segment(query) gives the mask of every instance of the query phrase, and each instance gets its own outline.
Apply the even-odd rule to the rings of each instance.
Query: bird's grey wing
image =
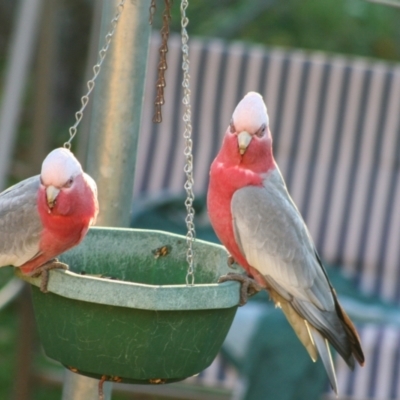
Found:
[[[0,266],[12,265],[19,266],[38,255],[39,249],[40,236],[42,231],[42,223],[37,208],[37,196],[40,184],[40,176],[34,176],[19,183],[0,193]]]
[[[249,186],[236,191],[233,197],[231,205],[235,235],[243,253],[250,264],[265,276],[271,278],[280,288],[279,292],[285,298],[291,296],[312,302],[321,309],[333,307],[333,299],[329,296],[325,296],[325,292],[330,293],[330,288],[323,270],[315,254],[314,246],[305,224],[287,191],[282,178],[278,170],[274,170],[268,174],[264,181],[264,187]]]
[[[335,312],[335,303],[329,282],[323,267],[315,251],[314,245],[307,228],[300,214],[289,195],[282,177],[278,169],[266,174],[263,187],[247,187],[237,190],[232,199],[231,207],[235,237],[243,254],[250,265],[258,270],[263,275],[270,286],[281,296],[290,303],[300,316],[325,333],[327,337],[340,347],[344,344],[343,337],[344,333],[341,323]],[[338,341],[334,336],[339,333]]]

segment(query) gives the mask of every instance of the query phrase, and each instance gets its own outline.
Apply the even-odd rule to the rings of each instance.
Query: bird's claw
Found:
[[[253,279],[243,274],[235,273],[229,273],[224,275],[219,278],[218,283],[221,283],[229,281],[237,281],[241,283],[240,295],[240,299],[239,306],[242,306],[246,304],[248,300],[248,298],[256,294],[264,288],[260,285]]]
[[[41,292],[46,293],[48,292],[47,288],[49,279],[49,271],[55,269],[59,269],[68,270],[69,268],[67,264],[61,262],[57,259],[53,259],[40,266],[37,270],[36,268],[35,274],[32,276],[35,277],[41,276],[41,281],[40,288]]]

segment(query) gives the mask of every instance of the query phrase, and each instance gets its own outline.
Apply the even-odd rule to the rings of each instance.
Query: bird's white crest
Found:
[[[269,125],[269,118],[267,113],[267,109],[262,97],[259,93],[253,92],[248,92],[244,97],[238,104],[234,111],[232,116],[233,122],[237,132],[240,132],[245,130],[252,133],[256,132],[261,126],[263,124]]]
[[[71,177],[75,177],[83,173],[82,168],[79,162],[75,157],[72,152],[65,148],[57,148],[48,154],[42,164],[41,175],[42,182],[45,186],[52,185],[56,187],[62,187]]]

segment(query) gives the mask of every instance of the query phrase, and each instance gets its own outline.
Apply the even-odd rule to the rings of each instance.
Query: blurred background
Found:
[[[203,132],[211,129],[200,121],[201,104],[221,88],[217,82],[209,87],[198,75],[202,67],[200,55],[218,47],[218,57],[226,53],[228,58],[237,51],[236,42],[241,43],[240,57],[252,59],[253,50],[265,54],[272,66],[275,53],[288,60],[300,54],[301,63],[332,65],[339,59],[348,68],[363,68],[373,77],[375,65],[390,76],[381,91],[361,92],[357,99],[368,101],[378,92],[377,107],[385,103],[379,118],[392,118],[393,129],[385,137],[394,144],[400,134],[396,119],[400,114],[396,96],[390,92],[390,85],[398,89],[400,50],[400,8],[363,0],[219,0],[191,0],[189,6],[189,33],[194,40],[195,58],[192,62],[196,79],[193,87],[195,131]],[[11,78],[10,61],[15,51],[18,21],[36,11],[36,18],[31,18],[31,35],[24,50],[26,71],[20,77],[21,95],[13,111],[15,118],[5,124],[11,114],[2,114],[0,125],[8,129],[7,139],[0,129],[0,190],[39,172],[42,160],[51,149],[62,145],[68,138],[68,128],[72,125],[93,66],[97,57],[102,2],[98,0],[0,0],[0,107],[5,108],[5,92]],[[61,395],[60,370],[41,353],[28,300],[30,295],[24,292],[18,299],[0,310],[0,399],[27,399],[44,400],[59,399]],[[142,173],[134,184],[137,203],[133,210],[132,225],[184,232],[184,210],[179,208],[183,187],[180,182],[171,184],[172,190],[168,194],[168,184],[145,184]],[[356,260],[349,252],[340,254],[321,242],[317,246],[328,263],[341,267],[366,297],[360,297],[361,304],[371,304],[371,295],[375,296],[373,306],[380,306],[392,316],[400,296],[396,288],[387,296],[380,296],[384,286],[377,288],[360,278],[364,269],[374,269],[368,262]],[[158,0],[153,22],[154,33],[150,53],[149,81],[145,96],[150,108],[143,111],[142,135],[151,131],[150,140],[141,139],[141,147],[148,149],[158,131],[172,131],[182,125],[169,123],[166,109],[165,124],[155,128],[151,124],[152,106],[155,96],[154,82],[157,62],[157,53],[164,1]],[[237,362],[227,349],[224,361],[217,366],[221,379],[214,378],[214,390],[206,393],[174,392],[168,398],[231,398],[264,399],[257,393],[240,394],[236,383],[244,373],[239,367],[229,384],[222,384],[226,362],[232,366]],[[282,99],[279,108],[274,100],[266,105],[274,111],[275,119],[271,118],[272,132],[276,132],[278,151],[285,168],[285,145],[283,129],[277,122],[282,114],[291,119],[287,110],[291,96],[282,97],[285,88],[282,83],[276,91],[276,99]],[[393,387],[382,397],[374,385],[370,385],[363,398],[400,399],[395,372],[399,366],[399,352],[387,372],[394,375],[390,383]],[[90,117],[90,107],[85,115],[73,146],[79,159],[85,164]],[[204,183],[197,188],[198,198],[197,208],[200,237],[215,240],[207,222],[204,206]],[[239,74],[237,79],[224,84],[236,90],[232,99],[232,106],[249,90],[257,90]],[[114,399],[140,398],[159,399],[167,393],[133,393],[121,390],[114,393]],[[203,158],[199,152],[201,182],[205,182],[210,161],[219,147],[219,142]],[[222,110],[215,125],[220,138],[234,108],[228,106],[226,111]],[[180,33],[179,5],[177,0],[172,7],[171,32]],[[398,182],[398,157],[394,156],[388,176],[396,175],[393,182]],[[370,120],[354,129],[354,137],[361,141]],[[172,104],[174,89],[180,86],[179,73],[170,86],[167,98]],[[357,399],[354,381],[347,380],[347,398]],[[326,390],[325,378],[320,376],[319,385],[314,398],[320,398]],[[384,235],[397,232],[390,228],[375,240],[384,246],[390,240]],[[3,268],[0,272],[0,281],[5,284],[13,272]],[[375,138],[380,136],[377,121],[369,149],[374,149]],[[311,233],[318,232],[318,218],[309,213],[308,217],[315,226]],[[393,335],[394,351],[398,351],[399,339],[397,326]],[[351,164],[343,173],[346,177],[359,167]],[[179,58],[179,39],[170,45]],[[369,335],[373,344],[386,333]],[[303,197],[302,212],[309,209],[307,201]],[[202,143],[200,135],[195,141],[199,149]],[[378,155],[379,162],[386,157],[383,152]],[[396,258],[392,262],[394,270],[398,270]],[[367,377],[357,383],[368,385]],[[270,88],[273,82],[269,80],[263,87]],[[373,176],[367,174],[366,185],[370,182]],[[380,351],[372,344],[371,353]],[[388,207],[382,201],[382,214]],[[397,210],[390,209],[392,213],[386,217],[390,219]],[[172,58],[170,65],[180,67]],[[287,172],[296,167],[286,165]],[[392,117],[384,112],[390,108]],[[356,242],[372,240],[365,237]],[[371,264],[378,265],[376,257]],[[369,114],[364,110],[365,121]]]

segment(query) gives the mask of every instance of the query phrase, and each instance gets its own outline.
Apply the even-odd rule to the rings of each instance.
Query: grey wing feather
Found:
[[[243,253],[250,264],[256,268],[265,276],[271,277],[276,284],[278,291],[284,298],[295,297],[302,300],[311,301],[320,309],[333,309],[334,303],[326,277],[315,255],[314,246],[305,224],[289,195],[282,178],[278,170],[274,170],[266,177],[264,187],[249,186],[236,191],[233,197],[231,207],[234,220],[234,228],[235,236]]]
[[[327,372],[331,387],[337,395],[338,393],[338,389],[337,382],[334,365],[328,341],[314,328],[310,326],[310,331],[323,363],[324,367]]]
[[[235,237],[243,254],[250,265],[262,273],[269,285],[281,296],[290,303],[297,312],[319,330],[324,333],[341,354],[348,355],[350,351],[342,324],[335,311],[335,304],[330,285],[323,267],[316,254],[314,245],[307,228],[298,210],[289,195],[280,172],[276,169],[266,175],[263,188],[252,186],[243,188],[236,191],[232,199],[231,207]]]
[[[20,266],[35,256],[39,253],[39,248],[40,236],[43,228],[37,208],[37,195],[40,184],[40,180],[39,176],[34,176],[19,183],[0,193],[0,267],[8,265]]]

